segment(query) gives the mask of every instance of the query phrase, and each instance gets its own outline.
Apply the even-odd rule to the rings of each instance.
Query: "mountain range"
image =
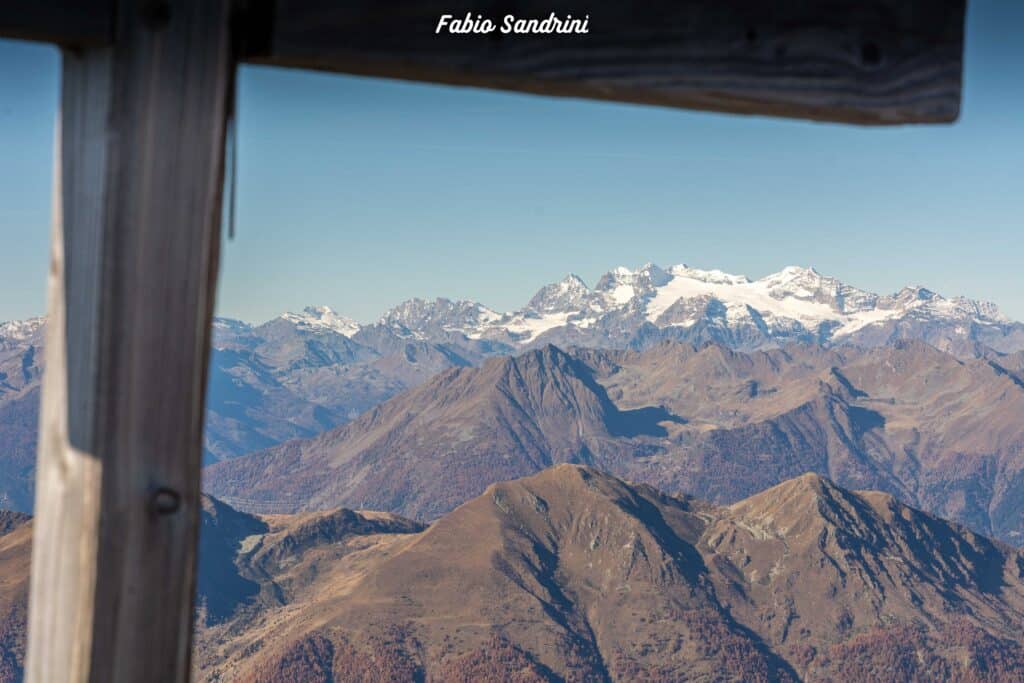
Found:
[[[543,288],[520,310],[500,314],[474,302],[409,300],[365,326],[320,306],[258,324],[216,318],[208,395],[193,673],[196,681],[788,681],[1024,680],[1024,554],[1024,463],[1024,328],[988,304],[912,288],[881,297],[798,267],[756,281],[715,271],[649,266],[606,273],[591,290],[575,275]],[[0,506],[30,511],[45,319],[0,323]],[[24,512],[0,511],[0,683],[22,675],[32,523]]]
[[[1024,326],[1001,315],[994,305],[960,298],[947,299],[917,286],[889,296],[872,295],[806,268],[789,268],[759,280],[681,266],[664,269],[649,264],[636,270],[617,268],[605,274],[591,290],[575,275],[541,288],[521,310],[499,314],[475,302],[413,299],[393,308],[373,324],[361,325],[325,307],[312,307],[256,325],[223,318],[215,320],[203,458],[208,464],[227,460],[297,438],[309,438],[346,423],[391,398],[416,387],[444,370],[478,366],[491,357],[513,355],[547,345],[642,351],[669,340],[699,346],[711,342],[746,351],[780,348],[796,343],[837,349],[849,346],[875,347],[916,338],[964,359],[985,358],[1012,365],[1014,354],[1024,347]],[[45,321],[40,318],[0,324],[0,506],[31,511],[39,389]]]
[[[884,490],[920,508],[1013,543],[1024,540],[1024,353],[1005,356],[1002,364],[990,359],[959,359],[916,340],[877,348],[798,346],[746,353],[711,344],[699,347],[669,341],[642,352],[593,349],[562,350],[550,345],[514,356],[489,359],[480,367],[450,369],[336,429],[205,468],[205,490],[241,509],[265,512],[290,512],[345,506],[387,510],[429,522],[483,491],[492,482],[529,475],[557,463],[582,463],[677,494],[698,494],[716,503],[731,503],[806,471],[816,472],[848,487]]]
[[[735,504],[721,507],[692,497],[676,497],[581,466],[560,465],[523,479],[498,483],[427,527],[391,514],[342,509],[296,515],[250,515],[210,498],[204,498],[193,667],[196,681],[306,682],[519,681],[866,681],[893,682],[939,680],[1010,682],[1024,677],[1024,651],[1018,626],[1024,618],[1024,558],[1020,551],[902,504],[885,493],[847,490],[816,474],[803,474]],[[0,682],[17,680],[24,657],[24,610],[31,525],[22,514],[0,529]]]
[[[961,297],[946,298],[921,286],[909,287],[887,296],[858,289],[810,268],[792,267],[754,281],[744,276],[680,265],[665,269],[649,263],[635,270],[619,267],[605,273],[591,290],[576,274],[542,287],[522,308],[502,314],[472,300],[410,299],[387,311],[377,322],[362,325],[323,306],[306,308],[302,313],[287,313],[260,327],[283,322],[305,332],[333,332],[351,341],[347,354],[361,346],[381,355],[396,350],[409,340],[473,348],[472,354],[492,355],[507,354],[547,344],[641,350],[666,339],[700,344],[712,340],[741,351],[774,348],[794,343],[834,345],[879,346],[896,340],[917,339],[959,356],[976,356],[983,347],[1004,354],[1024,349],[1024,325],[1005,317],[994,304]],[[223,339],[257,329],[239,321],[222,320]]]
[[[403,338],[435,340],[457,334],[473,340],[488,340],[520,348],[546,345],[642,349],[663,340],[698,342],[715,341],[740,350],[771,348],[793,343],[848,344],[873,347],[898,339],[920,339],[957,355],[973,355],[977,343],[1003,353],[1024,349],[1024,326],[1003,316],[995,305],[959,297],[948,299],[922,287],[907,287],[894,294],[882,296],[847,285],[810,268],[791,267],[757,280],[716,270],[703,270],[680,264],[666,269],[650,263],[635,270],[619,267],[603,275],[592,290],[575,274],[542,288],[522,309],[507,313],[496,312],[476,302],[414,299],[394,308],[373,325],[358,327],[349,320],[337,328],[356,341],[387,333]]]

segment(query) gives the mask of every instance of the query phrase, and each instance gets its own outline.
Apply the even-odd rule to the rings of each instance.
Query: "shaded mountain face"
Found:
[[[242,606],[255,601],[262,587],[242,574],[235,564],[242,540],[254,534],[264,534],[270,526],[260,518],[236,511],[213,499],[203,495],[199,553],[200,557],[196,597],[197,626],[222,622]],[[32,518],[28,514],[0,509],[0,683],[15,683],[23,680],[27,638],[28,600],[31,564]]]
[[[372,339],[354,340],[358,326],[325,307],[307,309],[303,314],[287,314],[254,328],[238,321],[217,321],[211,363],[206,434],[207,461],[224,460],[294,438],[311,436],[343,423],[396,394],[417,385],[442,370],[452,367],[464,367],[480,361],[484,356],[473,343],[460,346],[414,340]]]
[[[371,535],[307,547],[298,555],[279,555],[275,565],[260,565],[263,586],[288,586],[280,603],[264,602],[200,632],[195,658],[197,680],[302,681],[635,681],[865,681],[958,680],[1013,681],[1024,675],[1024,654],[1017,625],[1024,616],[1023,558],[1016,550],[900,504],[884,493],[847,491],[816,475],[804,475],[729,507],[665,495],[646,485],[632,485],[586,467],[561,465],[524,479],[496,484],[420,533]],[[273,544],[274,533],[250,541]],[[252,559],[240,559],[239,566],[252,572]]]
[[[261,614],[284,605],[290,596],[288,567],[305,560],[329,563],[360,544],[364,538],[379,539],[394,534],[407,534],[423,531],[423,525],[385,513],[362,512],[340,509],[328,512],[288,517],[259,517],[237,511],[210,497],[203,495],[196,597],[196,627],[199,634],[197,650],[201,650],[204,630],[219,625],[244,623],[246,615]],[[31,516],[23,513],[0,510],[0,683],[14,683],[22,680],[25,654],[32,534]],[[300,574],[304,586],[312,577]]]
[[[646,432],[653,436],[668,434],[658,421],[674,419],[661,410],[620,411],[608,398],[589,366],[551,346],[516,357],[492,359],[478,369],[448,370],[422,386],[381,405],[347,425],[308,441],[294,441],[244,459],[237,466],[208,468],[206,475],[207,486],[235,506],[264,511],[288,511],[333,507],[338,500],[360,501],[355,507],[394,510],[423,519],[432,519],[476,494],[493,481],[525,476],[558,462],[596,460],[595,448],[605,448],[594,437],[614,448],[617,439],[628,440]]]
[[[213,627],[239,615],[285,604],[291,594],[290,570],[310,552],[312,557],[340,557],[350,550],[347,544],[354,539],[382,535],[415,533],[423,530],[425,525],[388,513],[357,511],[341,508],[329,511],[288,516],[259,516],[237,511],[215,498],[203,495],[196,597],[196,620],[199,627]]]
[[[713,345],[698,348],[669,342],[643,352],[583,349],[567,353],[550,346],[514,357],[489,359],[481,368],[450,369],[421,386],[384,403],[339,429],[206,468],[205,487],[241,509],[287,512],[345,506],[388,510],[427,521],[480,494],[492,482],[523,476],[562,462],[589,464],[676,493],[700,494],[716,502],[730,503],[806,471],[815,471],[850,487],[885,490],[917,506],[1018,544],[1024,531],[1024,421],[1024,386],[1017,371],[990,359],[961,360],[918,342],[873,349],[798,347],[747,354]]]

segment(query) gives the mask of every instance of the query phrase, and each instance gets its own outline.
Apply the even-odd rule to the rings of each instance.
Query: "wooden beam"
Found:
[[[237,7],[246,15],[246,59],[257,64],[307,68],[373,76],[736,113],[769,115],[863,124],[939,123],[955,121],[960,107],[965,0],[652,0],[643,4],[602,0],[582,6],[567,0],[491,0],[483,4],[466,0],[395,0],[385,3],[368,0],[238,0]],[[0,36],[50,41],[65,46],[104,46],[113,40],[113,1],[38,0],[29,3],[0,0]],[[486,35],[435,34],[438,21],[443,14],[491,17],[498,25],[507,13],[524,18],[542,18],[551,14],[589,14],[589,34],[544,36],[493,33]],[[160,8],[161,0],[149,0],[148,7]]]
[[[34,683],[74,681],[184,681],[188,679],[206,369],[217,266],[225,122],[234,71],[227,0],[119,0],[116,45],[64,52],[49,320],[37,476],[36,519],[26,679]]]
[[[639,3],[600,0],[583,4],[561,0],[497,0],[481,3],[468,0],[352,0],[342,3],[325,0],[280,0],[255,6],[249,22],[248,60],[259,64],[316,69],[384,77],[747,114],[759,114],[864,124],[945,123],[957,119],[960,101],[965,0],[661,0]],[[480,14],[499,23],[504,15],[545,18],[553,11],[559,15],[589,13],[588,35],[468,35],[434,34],[441,14]]]
[[[113,42],[115,13],[113,0],[4,0],[0,0],[0,37],[47,42],[67,47],[92,47],[109,45]]]

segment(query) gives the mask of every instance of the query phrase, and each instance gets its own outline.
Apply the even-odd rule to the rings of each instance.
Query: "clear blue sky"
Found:
[[[889,293],[908,283],[995,301],[1011,316],[1024,318],[1024,2],[971,0],[968,24],[964,105],[960,121],[952,126],[880,129],[709,114],[246,67],[241,78],[238,238],[226,246],[219,300],[219,313],[256,321],[311,304],[327,304],[360,320],[371,321],[387,308],[411,296],[472,298],[499,309],[517,308],[541,285],[574,271],[590,282],[615,265],[686,263],[759,277],[789,264],[810,265],[862,288]],[[42,313],[49,224],[53,127],[58,87],[58,54],[42,46],[0,41],[0,321]]]

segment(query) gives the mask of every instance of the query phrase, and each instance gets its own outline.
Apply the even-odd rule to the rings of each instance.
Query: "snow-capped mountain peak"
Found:
[[[304,308],[302,313],[286,313],[279,317],[292,323],[301,328],[312,330],[331,330],[349,338],[361,329],[359,323],[347,317],[338,314],[328,306],[309,306]]]
[[[0,322],[0,340],[6,340],[12,342],[21,342],[29,339],[38,332],[45,322],[45,317],[35,317],[29,319],[4,322]]]
[[[795,342],[831,345],[848,343],[873,346],[897,339],[920,339],[945,349],[968,349],[979,343],[1003,351],[1024,350],[1024,325],[1006,319],[994,304],[958,297],[948,299],[922,287],[907,287],[891,295],[879,295],[852,286],[809,267],[790,266],[756,280],[718,270],[705,270],[681,264],[666,268],[650,263],[635,269],[619,266],[602,275],[592,289],[575,273],[541,288],[522,308],[502,314],[473,301],[444,299],[409,299],[387,312],[376,324],[362,327],[324,307],[308,308],[301,314],[286,314],[285,318],[308,328],[329,327],[349,336],[363,330],[356,339],[386,337],[437,342],[461,336],[510,350],[548,342],[563,345],[640,348],[668,338],[698,343],[714,341],[745,350],[776,347]]]
[[[905,287],[894,294],[882,295],[859,289],[809,267],[791,266],[756,280],[718,270],[706,270],[681,264],[665,268],[649,263],[635,269],[620,266],[605,273],[592,289],[574,273],[541,288],[522,308],[501,314],[473,300],[411,298],[390,310],[376,323],[363,326],[325,306],[308,307],[300,313],[287,313],[270,322],[291,325],[300,333],[336,332],[363,349],[392,349],[407,342],[470,344],[477,354],[512,353],[524,348],[548,343],[569,346],[641,349],[668,339],[698,344],[712,341],[743,350],[766,349],[793,343],[876,346],[904,339],[918,339],[955,354],[975,355],[981,346],[1007,353],[1024,350],[1024,325],[1003,315],[995,304],[959,296],[946,298],[922,286]],[[0,347],[21,347],[34,342],[45,319],[37,318],[0,324]],[[214,341],[245,336],[254,328],[239,321],[219,318],[214,321]]]
[[[671,281],[672,275],[653,263],[648,263],[634,271],[624,267],[620,266],[610,271],[601,277],[594,289],[603,294],[609,306],[624,305],[628,304],[632,301],[643,299],[651,295],[655,289],[664,285]]]
[[[579,276],[570,274],[558,282],[547,285],[539,290],[528,303],[525,309],[538,315],[579,311],[595,304],[599,300]]]
[[[463,333],[497,321],[501,316],[497,313],[476,302],[464,300],[457,301],[444,298],[438,298],[431,301],[419,298],[412,298],[386,312],[378,324],[392,329],[400,336],[419,338],[427,338],[434,335],[453,331]]]
[[[733,275],[717,269],[709,270],[704,270],[691,267],[685,264],[679,264],[669,268],[667,272],[673,276],[679,276],[711,284],[730,285],[749,284],[751,280],[744,275]]]
[[[549,342],[604,346],[631,346],[667,337],[698,341],[712,339],[742,348],[764,348],[797,341],[833,344],[847,342],[874,345],[894,337],[919,336],[947,346],[971,336],[980,325],[995,334],[1012,337],[1012,341],[986,337],[983,342],[1002,348],[1024,346],[1024,326],[1008,321],[993,304],[958,298],[946,299],[923,288],[907,289],[885,297],[846,284],[811,267],[791,266],[756,280],[718,270],[704,270],[681,264],[664,269],[651,262],[634,270],[620,266],[605,273],[592,290],[575,274],[542,288],[524,308],[460,328],[469,338],[502,340],[517,345]]]
[[[875,309],[879,296],[847,285],[835,278],[821,274],[812,267],[800,267],[790,266],[777,273],[765,277],[758,281],[772,297],[781,300],[792,298],[829,305],[838,314],[848,314]]]

